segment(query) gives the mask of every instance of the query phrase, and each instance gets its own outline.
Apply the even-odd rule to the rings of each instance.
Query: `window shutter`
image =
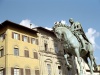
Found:
[[[38,55],[37,52],[34,52],[34,58],[37,59],[38,59]]]
[[[18,34],[18,40],[20,40],[20,34]]]
[[[35,75],[39,75],[39,70],[35,70]]]
[[[31,45],[32,43],[32,37],[31,39]]]
[[[24,50],[24,54],[26,58],[26,50]]]
[[[23,70],[24,69],[20,68],[20,74],[23,75]]]
[[[22,35],[22,41],[24,41],[24,35]]]
[[[29,51],[27,51],[27,57],[29,57]]]
[[[3,34],[3,39],[5,39],[6,33]]]
[[[3,75],[7,75],[6,74],[5,72],[6,72],[4,67],[3,71]]]
[[[11,75],[14,75],[14,68],[11,68]]]
[[[30,38],[28,36],[28,43],[30,43]]]
[[[25,74],[28,75],[28,72],[26,68],[25,70]]]
[[[38,39],[36,39],[36,43],[38,46]]]
[[[14,40],[14,32],[12,32],[12,37]]]
[[[5,55],[4,54],[4,49],[2,49],[1,52],[1,56]]]

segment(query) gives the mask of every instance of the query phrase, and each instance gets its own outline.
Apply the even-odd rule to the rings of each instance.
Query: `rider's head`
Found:
[[[70,23],[74,23],[74,22],[73,18],[70,18],[69,21]]]

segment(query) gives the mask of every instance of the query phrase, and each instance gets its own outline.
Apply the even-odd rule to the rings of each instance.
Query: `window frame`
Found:
[[[24,50],[24,56],[29,58],[29,50]]]
[[[35,59],[38,59],[38,53],[37,52],[33,52],[33,55]]]
[[[36,69],[35,71],[35,75],[40,75],[40,71]]]
[[[4,55],[4,49],[0,49],[0,57],[3,57]]]
[[[54,44],[55,53],[59,53],[58,45],[59,44],[55,43]]]
[[[15,56],[19,56],[19,48],[15,48],[14,46],[14,54]],[[16,54],[16,52],[17,52],[17,53]]]
[[[36,44],[36,39],[35,38],[31,38],[31,44]]]
[[[5,38],[5,32],[1,34],[0,35],[0,41],[3,41]]]
[[[20,69],[18,68],[14,68],[14,75],[20,75]],[[16,70],[16,71],[15,72],[15,70]]]
[[[31,75],[31,70],[29,69],[25,69],[25,75]]]
[[[30,38],[28,36],[24,35],[22,35],[22,41],[30,43]]]
[[[16,40],[20,40],[20,34],[15,32],[12,32],[12,38]]]
[[[52,75],[52,73],[51,64],[47,64],[48,75]]]

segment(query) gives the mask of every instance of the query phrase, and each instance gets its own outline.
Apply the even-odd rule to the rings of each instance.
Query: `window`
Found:
[[[59,74],[57,75],[62,75],[62,73],[61,66],[58,66],[58,72]]]
[[[20,70],[17,68],[15,68],[14,71],[14,75],[20,75]]]
[[[13,68],[12,66],[11,71],[11,75],[25,75],[23,73],[23,69],[21,68]]]
[[[35,38],[31,38],[31,43],[33,44],[37,43],[36,42]]]
[[[24,42],[28,42],[28,37],[27,36],[23,36],[23,40]]]
[[[45,43],[44,45],[45,51],[48,51],[48,44]]]
[[[30,42],[30,38],[26,36],[22,35],[22,41],[26,42]]]
[[[5,39],[5,34],[4,33],[0,35],[0,41],[4,41],[2,40]]]
[[[28,50],[24,50],[24,53],[25,57],[29,57],[29,51]]]
[[[20,34],[13,32],[12,33],[12,38],[18,40],[20,40]]]
[[[39,70],[35,70],[35,75],[40,75],[39,72]]]
[[[3,70],[0,70],[0,75],[4,75],[3,72]]]
[[[44,40],[44,48],[46,52],[48,49],[48,45],[46,40]]]
[[[19,48],[14,48],[14,54],[15,56],[19,56]]]
[[[2,48],[0,51],[0,56],[1,58],[4,54],[4,50]]]
[[[51,75],[51,65],[49,64],[47,64],[48,75]]]
[[[31,75],[30,69],[25,69],[25,73],[27,74],[24,75]]]
[[[55,52],[58,53],[58,47],[57,43],[54,44],[55,50]]]
[[[36,59],[38,59],[38,55],[37,52],[33,52],[35,60]]]

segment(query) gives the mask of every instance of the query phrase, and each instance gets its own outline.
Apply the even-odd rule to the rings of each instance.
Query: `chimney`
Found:
[[[30,29],[32,25],[33,24],[30,24]]]

